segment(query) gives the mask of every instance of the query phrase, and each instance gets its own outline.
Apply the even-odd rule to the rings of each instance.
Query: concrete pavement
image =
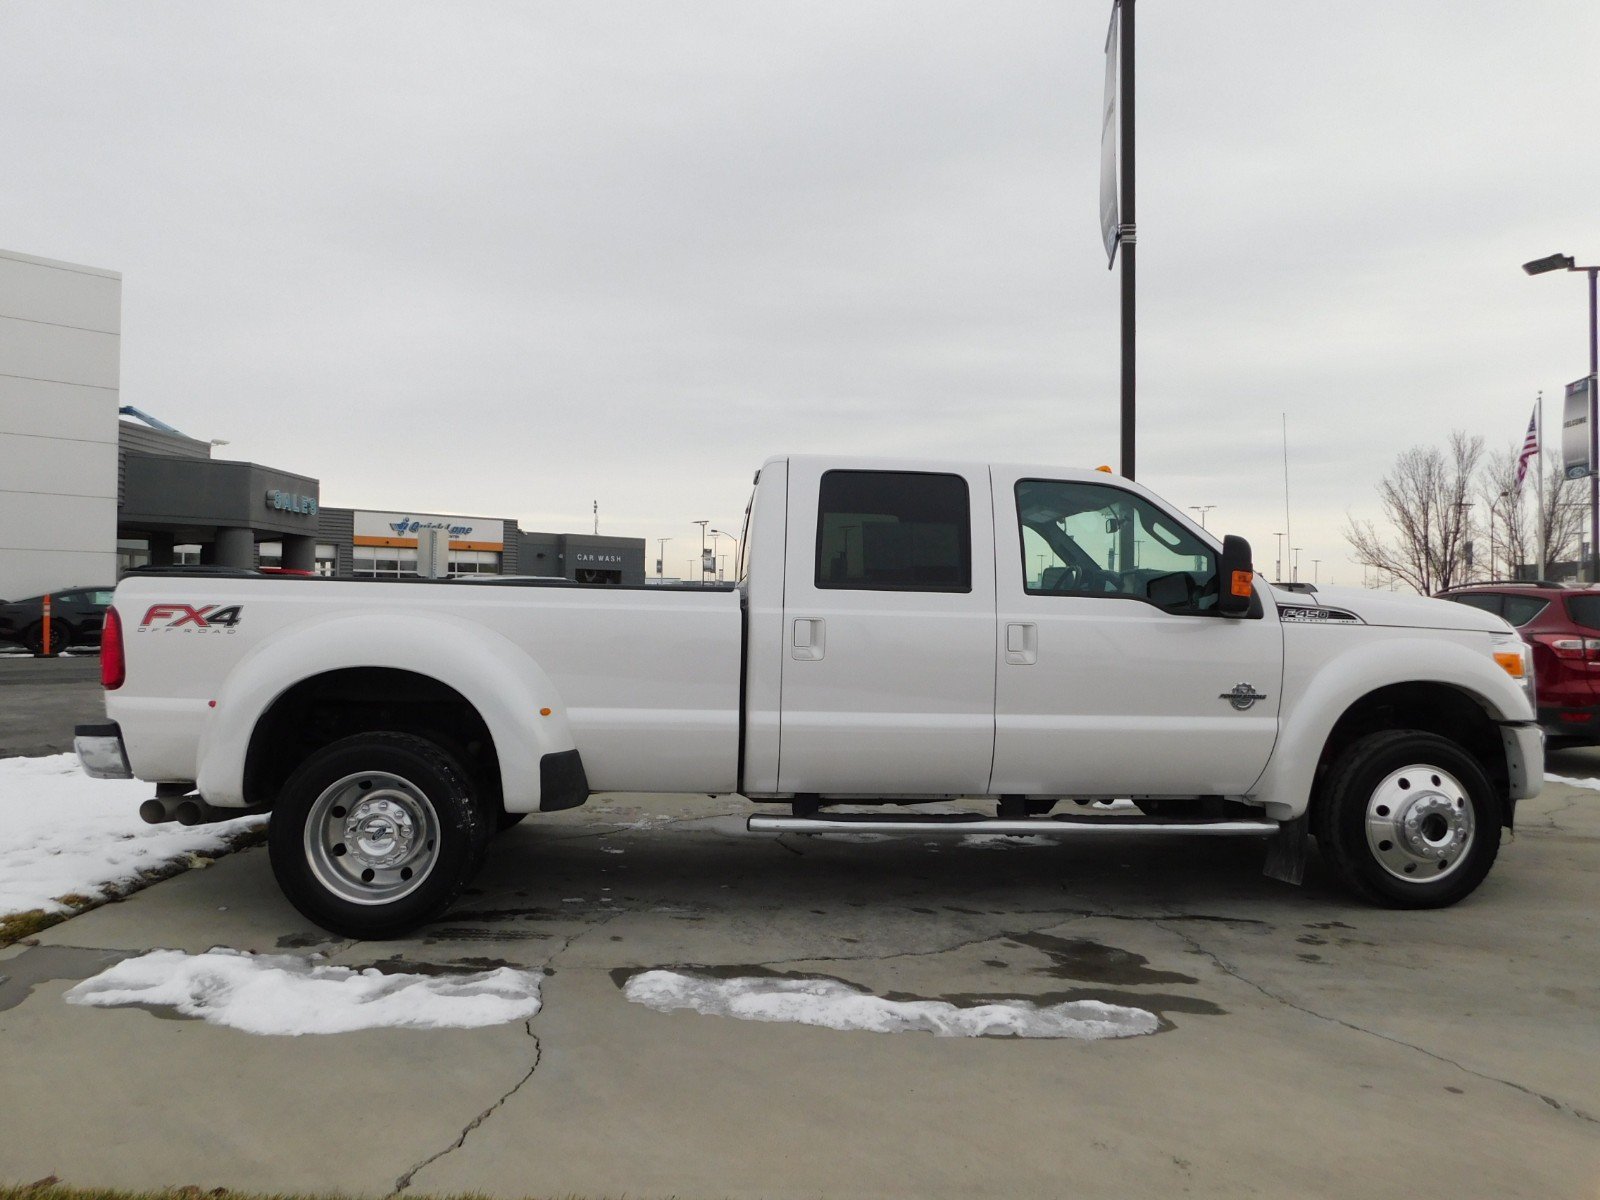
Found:
[[[0,654],[0,757],[44,755],[71,751],[74,724],[105,720],[103,693],[99,685],[99,658],[91,648],[72,651],[72,658],[40,659],[13,653]]]
[[[657,1197],[1288,1196],[1599,1196],[1600,1183],[1600,793],[1555,785],[1522,808],[1521,829],[1481,891],[1451,911],[1406,914],[1361,907],[1332,890],[1316,866],[1302,890],[1261,878],[1258,848],[1204,842],[1046,847],[745,836],[743,800],[595,798],[587,808],[531,819],[501,839],[472,895],[412,940],[378,944],[327,940],[278,897],[263,850],[248,851],[47,931],[38,945],[0,953],[0,1182],[56,1175],[69,1184],[338,1190],[353,1195],[448,1193]],[[333,962],[428,971],[507,963],[545,968],[544,1009],[528,1023],[488,1029],[264,1038],[147,1011],[68,1007],[62,991],[122,955],[160,946],[199,952],[211,946],[327,954]],[[637,968],[693,965],[725,974],[826,974],[899,998],[1095,998],[1157,1011],[1160,1033],[1109,1042],[972,1040],[828,1030],[650,1010],[625,1001],[619,984]],[[1552,763],[1558,773],[1600,775],[1600,753],[1585,750]]]

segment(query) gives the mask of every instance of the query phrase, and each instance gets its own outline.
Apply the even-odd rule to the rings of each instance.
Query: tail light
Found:
[[[121,621],[116,609],[112,607],[106,610],[102,632],[100,661],[102,686],[107,690],[114,690],[122,686],[125,680],[125,659]]]
[[[1600,638],[1586,638],[1561,634],[1533,634],[1534,640],[1550,649],[1558,659],[1579,661],[1600,662]]]

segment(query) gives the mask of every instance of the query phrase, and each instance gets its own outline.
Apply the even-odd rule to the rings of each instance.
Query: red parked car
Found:
[[[1556,584],[1507,582],[1466,585],[1439,594],[1439,598],[1470,605],[1499,615],[1512,624],[1532,647],[1538,720],[1549,738],[1600,742],[1600,587],[1567,588]]]

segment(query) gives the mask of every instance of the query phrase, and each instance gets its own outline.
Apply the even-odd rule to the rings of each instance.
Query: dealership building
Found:
[[[214,458],[215,443],[188,436],[147,413],[120,403],[120,278],[119,274],[0,250],[0,598],[9,599],[80,586],[102,586],[134,566],[201,563],[237,567],[277,567],[347,578],[398,578],[417,575],[418,532],[432,528],[446,529],[451,574],[540,576],[603,584],[645,583],[644,539],[523,531],[513,518],[413,511],[323,507],[318,480],[285,468]]]

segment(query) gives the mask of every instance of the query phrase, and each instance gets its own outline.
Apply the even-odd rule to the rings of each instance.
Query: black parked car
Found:
[[[51,651],[58,652],[77,643],[99,644],[103,617],[112,600],[113,587],[98,588],[75,588],[52,592]],[[18,643],[38,654],[43,643],[42,612],[43,595],[0,604],[0,643]]]

